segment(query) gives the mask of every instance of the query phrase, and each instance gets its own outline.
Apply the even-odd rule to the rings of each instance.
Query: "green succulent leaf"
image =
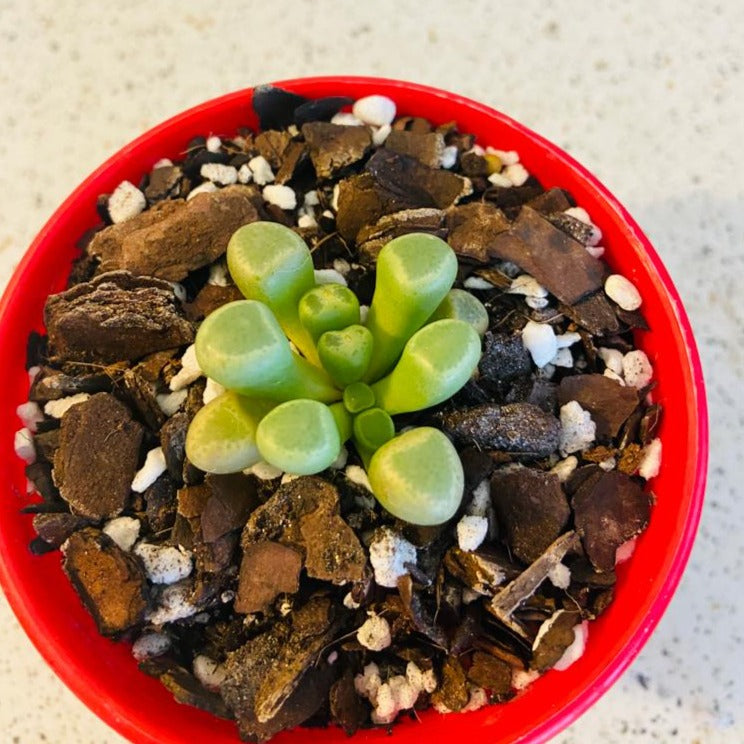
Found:
[[[448,293],[429,319],[429,322],[444,319],[452,319],[461,320],[470,324],[481,338],[489,328],[489,318],[487,308],[473,295],[464,289],[453,288]]]
[[[323,367],[338,386],[344,387],[358,381],[363,376],[369,365],[373,350],[372,333],[362,325],[352,325],[338,331],[328,331],[321,336],[317,345],[318,354]]]
[[[360,318],[359,301],[355,294],[346,286],[334,283],[316,286],[304,294],[299,303],[299,320],[316,342],[324,332],[341,330],[351,325],[359,324]]]
[[[276,407],[261,420],[256,433],[256,440],[261,457],[267,462],[286,472],[303,475],[307,475],[319,472],[327,468],[338,456],[341,448],[341,440],[334,416],[326,405],[309,399],[290,400]]]
[[[353,420],[351,415],[342,402],[337,402],[327,406],[334,418],[339,434],[342,445],[351,438],[353,430]]]
[[[366,467],[368,467],[372,456],[379,448],[395,436],[395,429],[393,421],[389,414],[377,406],[366,410],[355,416],[353,420],[353,440],[356,448]]]
[[[198,330],[195,343],[197,360],[204,373],[225,387],[239,392],[244,395],[282,401],[294,398],[308,398],[328,402],[340,399],[341,393],[335,388],[325,372],[293,352],[275,317],[265,303],[249,300],[241,300],[224,305],[207,316]]]
[[[364,383],[360,382],[356,382],[349,385],[344,389],[343,396],[343,404],[348,412],[352,414],[356,414],[375,406],[375,397],[374,393],[370,387]]]
[[[383,507],[394,516],[413,524],[422,525],[438,525],[452,518],[459,508],[464,488],[464,475],[460,459],[453,445],[441,431],[430,427],[422,427],[407,431],[383,445],[372,456],[368,471],[371,486],[376,497]]]
[[[452,396],[468,381],[478,364],[481,354],[480,338],[471,325],[459,320],[440,320],[425,326],[413,335],[406,345],[398,363],[390,374],[372,386],[378,404],[392,415],[416,411],[433,406]]]
[[[424,324],[446,296],[456,278],[458,263],[454,252],[445,242],[435,236],[419,233],[412,233],[392,239],[380,252],[377,263],[376,285],[366,324],[372,334],[374,341],[372,359],[365,377],[366,381],[375,381],[389,371],[399,356],[408,339]]]
[[[317,357],[311,336],[299,321],[298,306],[303,295],[315,285],[314,269],[310,251],[302,238],[290,229],[277,223],[259,221],[241,227],[232,235],[227,248],[227,265],[233,280],[246,298],[264,303],[271,309],[286,334],[311,363],[318,364]]]
[[[261,460],[256,441],[256,431],[260,421],[276,404],[272,401],[244,397],[232,391],[227,391],[211,401],[197,412],[190,425],[186,436],[185,449],[189,461],[198,468],[206,472],[223,474],[237,472],[253,465]]]

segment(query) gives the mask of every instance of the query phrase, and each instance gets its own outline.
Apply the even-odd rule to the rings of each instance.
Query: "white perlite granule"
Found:
[[[263,186],[274,181],[275,177],[271,167],[268,161],[262,156],[260,155],[253,158],[247,163],[253,175],[253,179],[256,184],[260,186]]]
[[[147,612],[145,619],[154,625],[160,625],[193,616],[200,610],[189,601],[193,590],[192,583],[188,581],[178,583],[165,586],[159,598],[159,602],[155,608]]]
[[[562,563],[558,563],[549,570],[548,577],[552,584],[557,588],[565,590],[570,586],[571,574],[569,567]]]
[[[161,655],[169,650],[171,646],[171,640],[166,634],[151,632],[142,635],[135,641],[132,647],[132,654],[137,661],[142,661],[146,659],[156,657]]]
[[[238,173],[236,168],[227,164],[217,163],[205,163],[201,166],[200,173],[201,176],[211,182],[224,186],[235,184],[238,180]]]
[[[359,628],[356,633],[356,637],[359,643],[366,648],[372,651],[381,651],[391,645],[391,630],[388,621],[383,617],[373,614]]]
[[[493,289],[493,284],[487,280],[479,276],[469,276],[463,283],[463,287],[467,289],[484,290],[488,290]]]
[[[262,194],[265,201],[269,203],[277,206],[284,210],[293,210],[297,205],[296,195],[294,191],[291,187],[284,185],[276,185],[272,184],[264,187]]]
[[[417,667],[414,672],[409,661],[405,675],[396,675],[389,677],[384,683],[381,678],[379,667],[374,663],[367,664],[364,668],[363,673],[356,675],[354,682],[355,688],[359,695],[369,700],[374,708],[371,717],[373,722],[379,724],[391,723],[397,716],[400,711],[413,708],[422,690],[433,691],[436,686],[436,678],[432,687],[431,682],[431,676],[428,672],[423,674]]]
[[[185,389],[203,374],[196,357],[196,352],[195,345],[191,344],[185,351],[181,358],[181,368],[177,374],[173,376],[169,384],[170,390],[174,392]]]
[[[174,392],[162,394],[158,394],[155,396],[156,402],[163,413],[168,417],[169,417],[176,413],[187,398],[188,392],[185,388]]]
[[[369,547],[370,559],[374,572],[376,583],[380,586],[390,588],[396,588],[398,579],[408,573],[405,563],[415,564],[417,557],[416,547],[389,528],[385,527],[377,531]]]
[[[225,392],[226,389],[220,384],[211,378],[206,378],[206,383],[202,398],[203,404],[206,405],[220,395]]]
[[[24,426],[32,432],[36,432],[37,424],[44,419],[44,415],[37,402],[32,401],[28,401],[16,407],[16,413],[21,420]]]
[[[496,155],[500,160],[503,166],[509,166],[518,163],[520,159],[518,152],[513,150],[506,151],[488,146],[485,150],[485,154]]]
[[[574,400],[567,403],[560,408],[561,431],[559,445],[559,450],[564,457],[570,454],[584,449],[594,442],[596,435],[596,425],[589,412],[583,409],[578,402]]]
[[[547,298],[548,292],[543,286],[539,284],[535,278],[527,274],[522,274],[513,279],[507,293],[524,295],[525,297],[540,298]]]
[[[253,174],[249,167],[247,163],[244,163],[238,170],[237,174],[238,182],[242,184],[246,184],[250,183],[253,179]]]
[[[23,460],[28,464],[32,464],[36,459],[36,453],[32,433],[28,428],[24,427],[15,432],[14,439],[14,450],[17,456]]]
[[[207,138],[205,145],[208,152],[215,153],[219,152],[222,144],[220,139],[217,135],[212,135]]]
[[[362,467],[355,465],[349,465],[345,470],[345,477],[353,483],[362,487],[372,492],[372,488],[366,471]]]
[[[157,447],[152,449],[147,453],[144,465],[136,473],[132,482],[131,490],[137,493],[143,493],[166,470],[165,456],[162,447]]]
[[[282,470],[266,462],[262,461],[243,471],[247,474],[252,474],[262,480],[272,480],[279,477],[283,474]]]
[[[532,670],[514,669],[512,673],[512,686],[515,690],[520,691],[525,689],[536,680],[539,678],[540,674],[537,670]]]
[[[85,402],[90,398],[90,394],[86,393],[79,393],[74,395],[54,400],[48,401],[44,406],[44,413],[55,418],[62,418],[69,408],[79,403]]]
[[[560,482],[566,482],[578,465],[578,459],[573,455],[569,455],[569,456],[558,462],[551,468],[550,472],[556,474]]]
[[[637,536],[623,542],[616,550],[615,555],[615,564],[616,566],[628,560],[632,555],[634,553],[637,542]]]
[[[209,267],[209,276],[207,282],[208,284],[216,286],[225,287],[229,285],[226,262],[223,260],[218,260]]]
[[[314,270],[315,281],[317,285],[332,284],[339,284],[347,287],[347,280],[338,270],[330,268],[332,269],[318,269]]]
[[[391,124],[386,124],[373,130],[372,139],[374,145],[378,147],[382,145],[390,134],[392,130]]]
[[[557,355],[558,347],[555,333],[551,325],[544,323],[538,323],[529,320],[522,330],[522,342],[530,354],[535,364],[539,368],[543,368]]]
[[[455,145],[445,146],[440,156],[440,167],[444,169],[450,169],[454,167],[457,161],[458,153],[458,149]]]
[[[193,672],[195,676],[207,689],[215,692],[219,690],[220,686],[226,677],[226,671],[223,665],[211,658],[205,655],[197,655],[193,662]]]
[[[622,375],[623,371],[623,353],[616,349],[605,347],[598,347],[597,352],[607,368],[617,375]]]
[[[298,222],[297,224],[299,228],[306,229],[315,228],[318,224],[314,216],[307,214],[303,214],[298,217]]]
[[[362,126],[365,124],[360,119],[349,112],[340,112],[332,116],[331,123],[340,126]]]
[[[528,180],[529,176],[528,172],[521,163],[515,163],[507,166],[503,171],[503,175],[515,186],[521,186]]]
[[[488,519],[484,516],[466,515],[461,518],[456,527],[456,531],[459,549],[466,552],[475,551],[482,543],[488,532]]]
[[[129,552],[137,540],[139,536],[141,525],[139,520],[132,517],[123,516],[109,520],[103,527],[103,532],[109,536],[123,551]]]
[[[662,441],[657,437],[642,449],[642,458],[638,470],[638,474],[645,479],[653,478],[657,476],[661,467],[662,449]]]
[[[110,217],[113,223],[120,223],[125,221],[134,217],[144,210],[147,204],[145,194],[130,182],[125,180],[119,184],[109,198],[107,205],[107,209]]]
[[[186,197],[186,201],[189,201],[197,196],[201,194],[214,192],[218,190],[218,188],[213,182],[209,181],[205,181],[205,182],[197,186],[190,191]]]
[[[154,583],[169,585],[177,583],[190,575],[193,567],[191,553],[182,548],[178,548],[166,545],[159,545],[143,542],[139,542],[134,548],[133,552],[142,560],[148,579]]]
[[[573,627],[574,636],[574,640],[555,664],[553,668],[559,671],[563,671],[569,667],[583,655],[586,645],[588,634],[588,621],[585,621]]]
[[[394,101],[386,96],[376,95],[370,95],[357,100],[352,107],[352,114],[362,122],[371,126],[380,127],[391,124],[395,118],[396,110],[396,105]]]
[[[627,385],[640,389],[648,384],[653,377],[653,368],[647,355],[641,350],[635,350],[625,354],[622,359],[623,369],[623,376]]]
[[[611,274],[605,281],[604,290],[608,297],[624,310],[631,311],[638,309],[642,303],[642,299],[638,290],[632,282],[622,275],[616,274]]]
[[[500,173],[496,172],[488,176],[488,181],[492,184],[499,187],[508,188],[512,187],[514,185],[510,179]]]

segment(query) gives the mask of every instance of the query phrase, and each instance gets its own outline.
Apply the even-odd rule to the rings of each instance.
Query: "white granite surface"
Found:
[[[744,4],[739,0],[712,2],[673,0],[608,2],[519,0],[463,2],[384,0],[366,3],[319,0],[277,3],[232,0],[209,4],[195,0],[111,3],[88,0],[1,0],[0,17],[0,289],[29,242],[62,198],[105,157],[147,128],[182,109],[219,94],[265,81],[313,74],[352,73],[409,79],[460,92],[501,109],[564,147],[599,176],[635,216],[659,251],[680,291],[696,331],[707,375],[712,424],[710,480],[699,538],[682,584],[658,630],[621,681],[587,714],[554,741],[560,744],[650,742],[744,742],[744,593],[744,491],[739,471],[744,414],[741,398],[744,338],[741,284],[744,273],[744,161],[741,154],[744,113]],[[20,630],[4,599],[0,603],[0,741],[15,744],[112,744],[123,741],[82,706],[45,665]]]

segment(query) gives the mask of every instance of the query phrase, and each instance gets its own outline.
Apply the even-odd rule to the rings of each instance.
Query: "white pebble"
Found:
[[[226,677],[226,671],[224,666],[206,655],[197,655],[193,662],[193,672],[195,676],[206,689],[217,692],[220,686]]]
[[[55,418],[62,418],[65,413],[73,406],[86,401],[90,398],[90,394],[86,393],[79,393],[74,395],[47,402],[44,407],[44,413]]]
[[[552,584],[557,588],[565,590],[570,586],[571,574],[569,567],[562,563],[558,563],[549,570],[548,577]]]
[[[485,290],[493,289],[493,284],[482,277],[473,275],[465,279],[463,285],[466,289]]]
[[[563,671],[569,667],[583,655],[586,645],[588,634],[588,622],[585,621],[573,627],[574,636],[574,640],[555,664],[553,668],[559,671]]]
[[[478,710],[488,704],[488,697],[486,692],[482,687],[473,685],[469,688],[470,696],[467,704],[459,711],[463,713]]]
[[[635,350],[627,353],[623,357],[623,374],[626,384],[639,389],[644,387],[649,384],[653,377],[653,368],[647,355],[641,350]]]
[[[472,499],[466,511],[469,515],[481,517],[487,517],[492,505],[490,493],[490,481],[486,478],[479,483],[473,491],[472,495]]]
[[[409,681],[407,676],[399,675],[395,675],[387,680],[393,694],[393,697],[399,710],[405,710],[413,707],[418,697],[420,690],[413,686]]]
[[[504,166],[510,166],[518,163],[520,159],[517,151],[512,150],[506,151],[494,148],[490,146],[486,148],[485,153],[495,155],[499,158]]]
[[[287,210],[293,210],[297,204],[296,195],[294,191],[291,187],[284,185],[276,185],[272,184],[264,187],[262,194],[265,201],[271,204],[278,206],[282,209]]]
[[[208,137],[205,144],[207,151],[214,153],[219,152],[222,144],[221,139],[217,136],[213,135]]]
[[[134,548],[134,552],[142,561],[148,578],[152,583],[169,585],[177,583],[190,575],[193,567],[191,553],[182,548],[165,545],[159,545],[143,542],[139,542]]]
[[[214,183],[225,186],[235,184],[238,179],[238,173],[236,168],[227,164],[217,163],[205,163],[201,166],[200,175],[204,178]]]
[[[606,458],[598,463],[598,467],[604,471],[607,472],[614,470],[616,466],[616,459],[611,456]]]
[[[376,699],[377,693],[382,683],[379,667],[376,663],[370,661],[363,669],[362,674],[356,674],[354,681],[355,691],[361,696],[373,701]]]
[[[484,516],[466,515],[461,518],[456,527],[456,531],[459,549],[466,552],[475,551],[482,543],[488,532],[488,519]]]
[[[661,467],[662,449],[662,441],[657,437],[642,449],[642,458],[638,470],[638,474],[646,480],[657,476]]]
[[[344,469],[347,463],[348,459],[349,453],[346,447],[342,445],[341,449],[337,458],[330,464],[329,469],[340,470]]]
[[[310,190],[304,194],[303,202],[306,207],[312,207],[319,206],[320,202],[317,190]]]
[[[339,112],[332,117],[331,122],[333,124],[341,126],[362,126],[365,124],[360,119],[350,112]]]
[[[495,172],[488,177],[488,181],[492,184],[499,187],[509,188],[514,185],[510,179],[504,175],[498,172]]]
[[[351,270],[351,265],[346,259],[340,258],[336,258],[333,262],[333,268],[345,277]]]
[[[155,625],[160,625],[193,616],[200,610],[191,603],[190,598],[193,588],[190,581],[186,581],[166,586],[160,596],[157,606],[146,613],[146,620]]]
[[[380,127],[374,129],[372,135],[372,139],[373,145],[378,146],[383,145],[392,130],[391,124],[387,124]]]
[[[600,357],[608,369],[609,369],[617,375],[621,375],[623,371],[623,353],[619,350],[607,347],[598,347],[597,352]]]
[[[146,206],[146,198],[143,192],[130,182],[125,180],[119,184],[109,198],[107,205],[109,215],[113,223],[120,223],[132,218],[142,212]]]
[[[572,368],[574,362],[572,354],[569,348],[559,348],[555,356],[550,360],[550,364],[554,365],[555,367]]]
[[[592,225],[592,221],[588,213],[584,208],[580,207],[571,207],[563,211],[565,214],[587,225]]]
[[[525,297],[525,303],[531,308],[537,310],[543,309],[549,305],[549,299],[546,297],[531,297],[527,296],[529,297]]]
[[[560,452],[564,456],[584,449],[594,442],[596,435],[596,425],[589,412],[583,409],[577,401],[573,400],[568,402],[560,408],[561,431],[559,445]]]
[[[211,378],[206,378],[206,383],[202,398],[203,404],[205,405],[226,391],[226,388]]]
[[[242,184],[246,184],[250,183],[253,179],[253,174],[246,162],[238,169],[237,176],[238,182]]]
[[[556,341],[558,349],[561,349],[569,347],[576,343],[581,341],[581,337],[579,333],[575,332],[567,332],[562,334],[556,335]]]
[[[144,465],[136,472],[131,486],[131,490],[137,493],[142,493],[157,480],[157,478],[165,472],[166,468],[165,456],[162,447],[157,447],[152,449],[147,453]]]
[[[299,216],[298,221],[298,227],[304,229],[311,229],[317,227],[318,225],[317,221],[314,216],[308,214],[304,214]]]
[[[36,459],[36,452],[31,431],[28,428],[24,427],[15,432],[14,439],[14,450],[17,456],[23,460],[28,464],[32,464]]]
[[[370,558],[374,573],[376,582],[380,587],[395,588],[399,578],[408,574],[408,569],[405,564],[415,564],[417,556],[416,547],[386,526],[377,531],[369,548]]]
[[[340,272],[334,269],[314,269],[315,282],[319,285],[330,284],[340,284],[347,287],[347,280]]]
[[[529,352],[536,366],[539,368],[545,367],[556,355],[558,348],[555,334],[551,325],[544,323],[537,323],[530,320],[525,326],[522,331],[522,341],[525,347]]]
[[[619,375],[612,370],[606,368],[603,373],[603,376],[607,377],[617,382],[622,386],[626,386],[625,380]]]
[[[371,492],[373,491],[366,471],[362,467],[355,465],[349,465],[345,470],[345,475],[347,479],[353,483],[366,489]]]
[[[36,431],[38,423],[44,419],[44,414],[36,401],[28,401],[16,407],[16,413],[25,427],[32,432]]]
[[[359,643],[366,648],[372,651],[381,651],[391,645],[391,631],[389,623],[384,617],[376,615],[371,615],[356,632],[356,637]]]
[[[352,593],[348,592],[344,597],[342,601],[343,605],[348,609],[357,609],[362,605],[354,599]]]
[[[205,181],[205,182],[194,188],[190,191],[186,198],[187,202],[192,199],[201,194],[214,192],[218,190],[218,188],[213,182],[209,181]]]
[[[229,285],[226,262],[219,260],[210,265],[207,283],[216,286],[225,287]]]
[[[253,158],[247,163],[253,175],[253,179],[257,185],[263,186],[274,181],[275,177],[270,164],[263,156],[260,155]]]
[[[254,475],[261,480],[273,480],[282,476],[283,472],[282,470],[266,462],[261,461],[245,471],[243,471]]]
[[[543,298],[547,296],[548,292],[543,286],[539,284],[535,278],[527,274],[523,274],[513,279],[507,293],[523,295],[529,297]]]
[[[550,472],[557,475],[560,482],[565,483],[578,465],[578,459],[572,455],[569,456],[559,461],[551,468]]]
[[[352,107],[353,115],[366,124],[373,126],[380,127],[391,124],[395,118],[396,110],[396,106],[394,101],[386,96],[376,95],[370,95],[357,100]]]
[[[106,534],[125,552],[129,552],[137,540],[139,536],[141,525],[139,520],[132,517],[123,516],[109,520],[103,527],[102,531]]]
[[[642,299],[638,290],[632,282],[622,275],[616,274],[612,274],[605,280],[604,289],[605,293],[624,310],[629,311],[633,311],[639,308],[642,303]]]
[[[177,391],[156,395],[156,401],[162,412],[168,417],[169,417],[176,413],[187,398],[188,392],[185,388]]]
[[[440,167],[444,169],[451,169],[456,165],[458,154],[458,147],[451,145],[443,148],[440,158]]]
[[[141,661],[159,656],[163,654],[169,650],[171,646],[171,640],[166,634],[151,632],[142,635],[135,641],[132,647],[132,654],[137,661]]]
[[[191,344],[187,348],[181,358],[181,368],[177,374],[173,376],[169,384],[170,390],[174,392],[185,389],[192,383],[198,379],[203,373],[198,363],[196,356],[195,344]]]
[[[604,246],[598,245],[596,246],[586,245],[585,248],[590,255],[594,258],[597,259],[601,258],[604,254],[605,250]]]
[[[540,677],[540,673],[536,670],[518,669],[515,668],[512,673],[512,686],[517,692],[525,689]]]
[[[503,170],[503,175],[515,186],[521,186],[528,180],[529,176],[528,172],[520,162],[515,164],[509,165]]]

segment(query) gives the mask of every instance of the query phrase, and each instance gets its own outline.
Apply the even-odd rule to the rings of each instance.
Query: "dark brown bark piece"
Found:
[[[178,412],[167,419],[160,429],[160,441],[164,454],[167,468],[170,475],[176,483],[181,483],[185,454],[185,441],[190,419],[189,415],[184,412]]]
[[[142,426],[133,420],[127,407],[108,393],[99,393],[69,409],[62,418],[60,433],[60,445],[54,460],[55,478],[62,496],[75,514],[97,521],[117,516],[126,506],[137,467],[143,432]]]
[[[274,172],[280,169],[283,162],[285,153],[293,139],[287,130],[272,130],[261,131],[254,139],[254,145],[260,155],[266,159]]]
[[[607,271],[603,263],[592,257],[581,244],[553,225],[535,210],[526,206],[521,209],[518,217],[510,229],[499,234],[491,244],[491,255],[499,259],[512,261],[535,279],[562,302],[572,305],[587,295],[601,288]]]
[[[87,283],[77,285],[62,293],[50,296],[45,306],[45,321],[54,358],[57,362],[71,361],[109,363],[121,360],[134,360],[154,352],[190,344],[194,338],[194,328],[178,311],[173,289],[167,282],[148,277],[137,277],[124,271],[100,275]]]
[[[510,227],[510,223],[501,210],[491,204],[482,202],[472,202],[464,205],[452,207],[447,211],[448,242],[457,255],[466,260],[470,260],[479,263],[487,263],[490,259],[491,247],[497,235]]]
[[[352,736],[369,718],[369,710],[356,691],[354,683],[354,678],[350,670],[346,669],[344,673],[332,686],[329,694],[330,712],[333,721],[343,729],[348,736]]]
[[[467,704],[469,697],[465,672],[459,660],[453,656],[449,656],[445,659],[442,669],[440,686],[432,695],[432,702],[439,705],[443,705],[449,710],[455,712],[459,711]]]
[[[606,336],[615,334],[621,329],[616,313],[607,297],[603,291],[598,291],[569,306],[564,306],[560,309],[572,320],[592,334],[598,336]]]
[[[485,333],[484,342],[484,349],[478,366],[482,380],[499,384],[530,374],[532,368],[530,355],[524,345],[520,334],[492,333],[490,331]]]
[[[571,514],[568,502],[556,475],[527,468],[519,468],[509,471],[496,471],[491,478],[491,499],[496,511],[498,524],[503,537],[513,554],[526,563],[530,563],[539,558],[560,534]]]
[[[546,620],[541,627],[537,647],[533,649],[533,653],[530,668],[542,672],[552,668],[575,639],[574,627],[582,620],[578,612],[563,610],[559,610]]]
[[[240,291],[235,285],[221,286],[210,284],[206,284],[199,292],[192,302],[184,305],[184,311],[188,319],[194,322],[201,320],[223,305],[234,301],[243,300],[244,297]]]
[[[424,133],[395,129],[387,137],[384,144],[385,148],[414,158],[426,166],[433,168],[438,168],[445,145],[443,135],[438,132],[428,132]]]
[[[229,239],[238,228],[259,219],[260,196],[254,186],[232,185],[213,192],[200,194],[188,201],[173,201],[165,202],[122,223],[110,226],[95,235],[88,248],[89,253],[100,260],[100,272],[127,270],[136,275],[157,277],[171,281],[180,281],[191,271],[208,265],[225,253]]]
[[[358,233],[357,238],[360,260],[368,264],[374,263],[377,259],[378,254],[387,243],[394,238],[414,232],[431,234],[444,239],[447,235],[447,231],[444,225],[444,211],[433,208],[422,208],[418,209],[410,209],[383,216],[375,223],[364,227]]]
[[[117,636],[143,621],[148,602],[147,580],[141,564],[131,555],[123,551],[104,533],[92,527],[88,527],[73,534],[63,546],[64,559],[63,568],[84,604],[95,620],[100,632],[107,636]]]
[[[302,568],[302,554],[294,549],[275,542],[263,541],[248,545],[243,552],[237,597],[235,601],[235,611],[241,613],[265,612],[276,598],[282,593],[293,594],[299,589],[299,575]]]
[[[145,357],[142,361],[125,371],[123,377],[123,385],[129,401],[142,419],[151,429],[158,430],[165,422],[167,417],[159,405],[156,396],[162,392],[167,392],[163,382],[162,374],[165,367],[175,359],[177,350],[173,349],[154,353]]]
[[[581,407],[588,411],[596,425],[597,440],[604,441],[615,438],[623,424],[639,404],[639,397],[636,388],[622,385],[617,381],[600,374],[565,376],[558,387],[558,401],[561,406],[572,400],[577,401]]]
[[[494,696],[505,696],[511,691],[512,667],[505,662],[487,653],[477,650],[473,655],[472,664],[467,672],[467,676],[470,681],[486,689]]]
[[[310,158],[319,179],[323,180],[331,178],[341,171],[362,159],[372,146],[371,134],[367,127],[357,126],[345,126],[333,124],[326,122],[313,122],[302,125],[301,132],[309,146]]]
[[[590,479],[580,486],[572,498],[572,502],[577,532],[581,538],[587,555],[597,571],[610,571],[614,569],[616,551],[623,543],[639,534],[646,528],[650,517],[650,496],[629,476],[616,470],[602,474],[597,480]]]
[[[177,504],[176,491],[176,485],[173,479],[167,472],[156,478],[156,481],[147,488],[143,495],[145,500],[145,511],[150,530],[156,534],[164,532],[171,529],[175,521]]]
[[[515,454],[536,457],[548,456],[558,448],[561,428],[559,420],[537,406],[527,403],[512,403],[501,406],[486,404],[467,409],[442,414],[441,420],[444,430],[461,443],[473,443],[485,449],[499,450]]]
[[[203,539],[207,542],[213,542],[229,532],[243,528],[251,511],[257,507],[260,503],[254,479],[242,473],[224,474],[226,475],[208,474],[206,481],[212,491],[212,495],[206,503],[201,514],[201,525]]]
[[[444,557],[444,564],[448,571],[467,586],[479,594],[486,596],[493,596],[499,587],[517,576],[520,572],[520,568],[505,555],[488,550],[464,551],[456,547],[451,547]]]
[[[73,533],[86,526],[88,522],[85,518],[65,512],[58,513],[40,513],[35,515],[33,519],[33,527],[39,537],[46,543],[55,548],[59,548]]]
[[[531,208],[545,215],[557,212],[562,212],[571,207],[572,203],[568,199],[564,190],[556,187],[553,187],[532,199],[527,203]]]

